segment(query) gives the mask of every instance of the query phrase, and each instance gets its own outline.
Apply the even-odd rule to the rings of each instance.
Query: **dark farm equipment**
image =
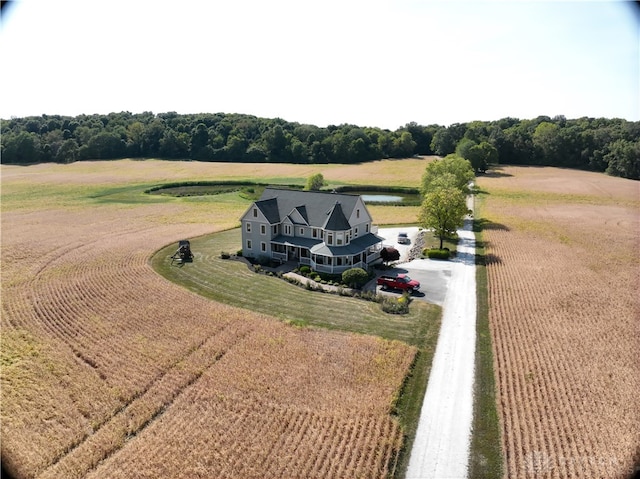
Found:
[[[190,242],[187,240],[180,240],[177,251],[171,256],[172,261],[171,264],[175,261],[181,264],[187,262],[193,262],[193,255],[190,248]]]

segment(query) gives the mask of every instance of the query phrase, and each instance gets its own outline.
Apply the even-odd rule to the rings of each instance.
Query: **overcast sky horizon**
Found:
[[[546,116],[624,118],[631,121],[640,121],[640,18],[636,3],[616,1],[559,1],[329,0],[317,1],[271,0],[200,1],[136,0],[108,2],[73,0],[21,0],[3,10],[0,31],[2,78],[1,119],[47,114],[70,115],[119,112],[240,113],[320,126],[347,124],[396,129],[412,121],[422,125],[488,121],[509,117],[524,119]]]

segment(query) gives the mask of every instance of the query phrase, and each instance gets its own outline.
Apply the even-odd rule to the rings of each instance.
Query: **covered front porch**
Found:
[[[321,241],[306,238],[278,236],[271,243],[271,252],[272,258],[282,262],[294,261],[301,265],[306,265],[315,271],[336,274],[341,273],[348,269],[358,267],[366,270],[370,266],[379,260],[382,247],[382,238],[370,233],[353,240],[348,245],[340,246],[330,246]]]

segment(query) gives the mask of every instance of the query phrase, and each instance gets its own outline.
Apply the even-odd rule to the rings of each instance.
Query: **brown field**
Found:
[[[640,463],[640,410],[636,399],[640,388],[640,322],[639,280],[640,276],[640,183],[595,173],[546,168],[522,167],[503,167],[494,175],[479,178],[478,185],[488,194],[482,195],[480,214],[484,227],[489,294],[489,318],[493,336],[497,391],[507,478],[628,478]]]
[[[146,197],[130,197],[127,186],[189,179],[302,178],[319,171],[330,181],[377,183],[389,164],[378,162],[359,180],[354,166],[242,165],[148,161],[116,161],[22,167],[2,165],[2,345],[1,349],[2,439],[2,466],[20,478],[258,477],[387,477],[394,468],[403,434],[390,410],[416,351],[405,344],[366,336],[292,327],[260,314],[211,302],[160,278],[149,265],[149,256],[166,244],[235,226],[246,205],[220,200],[220,204],[160,200]],[[418,185],[426,160],[408,160],[390,174],[388,184]]]

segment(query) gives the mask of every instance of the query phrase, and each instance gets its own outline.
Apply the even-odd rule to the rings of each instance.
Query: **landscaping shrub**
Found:
[[[360,298],[364,300],[371,301],[378,301],[382,299],[381,295],[379,295],[374,291],[361,291],[358,296]]]
[[[365,284],[368,281],[369,277],[368,273],[362,268],[352,268],[347,270],[342,273],[342,281],[346,284],[352,287],[358,288]]]
[[[311,272],[311,268],[309,266],[305,265],[304,265],[299,268],[300,275],[301,274],[305,276],[306,276]]]
[[[381,306],[382,310],[387,313],[392,314],[407,314],[409,311],[409,305],[411,300],[408,294],[404,293],[400,298],[398,298],[387,296],[383,299]]]
[[[446,260],[450,258],[450,251],[447,249],[430,249],[426,251],[426,255],[431,259],[439,259]]]
[[[398,250],[392,247],[384,247],[380,252],[380,256],[384,263],[388,263],[394,261],[398,261],[400,258],[400,254]]]

